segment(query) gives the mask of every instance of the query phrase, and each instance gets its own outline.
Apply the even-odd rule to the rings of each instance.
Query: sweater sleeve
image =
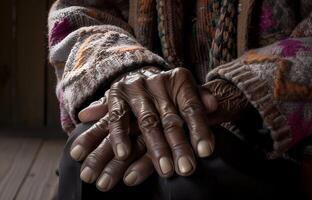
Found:
[[[270,129],[272,141],[272,146],[268,155],[272,159],[280,156],[300,141],[306,138],[312,134],[312,39],[311,35],[304,35],[307,37],[295,38],[289,38],[275,43],[269,46],[249,51],[235,61],[218,67],[212,71],[207,76],[207,81],[219,78],[225,79],[236,85],[246,96],[250,102],[259,112],[266,126]]]
[[[61,119],[63,127],[66,131],[70,131],[78,121],[77,117],[77,113],[86,100],[90,99],[100,90],[109,86],[112,80],[123,73],[148,65],[152,65],[164,68],[168,67],[163,59],[142,46],[136,40],[131,34],[131,28],[123,19],[121,12],[116,11],[111,7],[106,6],[105,1],[98,6],[96,0],[59,0],[55,2],[50,11],[48,20],[49,32],[49,59],[51,63],[55,68],[58,81],[56,91],[60,103],[61,111]]]

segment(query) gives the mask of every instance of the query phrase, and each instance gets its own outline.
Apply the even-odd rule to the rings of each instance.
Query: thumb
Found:
[[[207,83],[206,85],[200,86],[199,89],[199,93],[203,104],[207,112],[207,114],[212,113],[216,111],[218,107],[218,103],[217,98],[213,95],[211,93],[209,89]]]
[[[108,111],[108,107],[106,102],[106,98],[104,97],[101,98],[101,99],[92,103],[87,107],[80,111],[78,115],[79,120],[83,123],[85,123],[98,120],[106,115]]]

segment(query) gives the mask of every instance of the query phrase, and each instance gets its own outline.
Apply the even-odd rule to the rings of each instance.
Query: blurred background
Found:
[[[54,69],[48,63],[46,59],[48,55],[47,46],[47,17],[49,8],[54,0],[1,0],[0,12],[1,14],[1,31],[0,66],[0,108],[1,112],[0,117],[0,123],[1,127],[24,128],[59,128],[59,123],[57,103],[54,90],[55,88],[55,82]]]
[[[54,0],[1,0],[0,7],[0,25],[1,29],[0,34],[1,45],[0,52],[0,200],[9,200],[13,199],[30,200],[47,200],[56,198],[55,193],[57,189],[57,176],[56,174],[58,162],[65,139],[65,135],[61,130],[59,120],[59,114],[58,105],[55,94],[55,79],[54,70],[49,64],[47,60],[48,55],[47,42],[47,17],[49,8]]]

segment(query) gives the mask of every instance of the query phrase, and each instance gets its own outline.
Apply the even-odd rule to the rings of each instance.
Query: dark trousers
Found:
[[[111,191],[104,193],[97,190],[94,184],[87,184],[82,182],[79,177],[81,164],[71,159],[69,152],[72,143],[74,139],[91,125],[78,125],[66,143],[60,164],[59,171],[60,175],[59,196],[59,200],[106,200],[133,199],[138,200],[142,199],[147,200],[153,199],[174,200],[202,200],[207,199],[211,200],[222,199],[250,199],[255,200],[284,199],[302,199],[298,182],[299,172],[299,166],[289,161],[281,160],[268,161],[262,158],[261,155],[254,151],[248,146],[233,135],[222,128],[215,128],[216,149],[213,155],[205,159],[198,159],[197,171],[191,177],[183,177],[177,176],[167,179],[159,178],[156,173],[145,182],[139,186],[133,187],[126,187],[122,182]]]

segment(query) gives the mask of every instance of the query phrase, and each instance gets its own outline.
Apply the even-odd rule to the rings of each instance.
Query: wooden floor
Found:
[[[50,139],[52,138],[29,137],[14,135],[1,135],[0,131],[0,200],[49,200],[56,199],[56,195],[58,179],[56,172],[60,156],[65,140],[61,138]]]

